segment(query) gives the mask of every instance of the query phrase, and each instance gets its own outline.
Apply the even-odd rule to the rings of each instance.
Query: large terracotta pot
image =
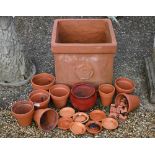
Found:
[[[55,81],[55,77],[51,74],[45,73],[42,73],[34,75],[31,81],[31,82],[33,89],[38,89],[49,90],[52,86],[53,84],[54,86]]]
[[[35,111],[34,116],[34,120],[40,129],[45,130],[43,131],[48,131],[53,130],[56,126],[58,122],[58,117],[59,119],[58,113],[54,110],[50,108],[45,108],[47,109],[39,109]]]
[[[80,84],[76,84],[72,87],[71,92],[70,99],[73,106],[80,111],[87,111],[95,105],[97,97],[96,91],[94,87],[92,85],[84,83],[78,83]]]
[[[82,82],[86,81],[92,83],[97,86],[102,83],[112,83],[113,71],[113,60],[116,52],[117,44],[114,32],[111,21],[108,19],[60,19],[54,21],[54,25],[52,35],[52,40],[51,45],[54,56],[55,63],[56,83],[63,83],[71,86],[75,83]]]
[[[50,91],[49,89],[51,97],[53,101],[53,102],[57,108],[62,108],[66,106],[67,100],[69,96],[70,92],[70,88],[66,85],[62,84],[55,84],[57,85],[53,85],[50,89]]]
[[[31,125],[34,112],[34,106],[32,102],[31,101],[21,100],[22,101],[17,101],[13,103],[11,110],[12,115],[15,117],[20,126],[24,126],[23,127]]]

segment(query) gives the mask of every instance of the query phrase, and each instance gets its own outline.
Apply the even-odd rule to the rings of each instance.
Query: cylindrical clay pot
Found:
[[[70,88],[66,85],[62,84],[55,84],[57,85],[53,85],[50,90],[50,94],[53,101],[53,102],[57,108],[62,108],[66,106],[67,100],[69,96],[70,92]]]
[[[71,92],[70,99],[73,106],[80,111],[87,111],[95,105],[97,97],[96,91],[94,87],[92,85],[84,83],[78,83],[80,84],[76,84],[72,87]]]
[[[58,122],[58,117],[59,119],[58,113],[54,110],[50,108],[45,108],[47,109],[39,109],[35,111],[34,115],[34,119],[39,128],[45,131],[49,131],[54,129],[56,126]]]
[[[30,101],[23,100],[21,101],[14,102],[12,107],[11,110],[12,115],[16,118],[20,126],[24,126],[23,127],[31,125],[34,112],[34,106],[32,102]]]
[[[112,102],[113,96],[115,92],[115,87],[109,84],[101,84],[99,87],[99,92],[101,99],[103,105],[105,106],[109,106]]]

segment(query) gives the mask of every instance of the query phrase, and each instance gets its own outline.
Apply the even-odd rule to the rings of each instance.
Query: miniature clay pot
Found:
[[[12,115],[15,117],[19,125],[24,127],[27,126],[31,125],[34,112],[34,106],[32,102],[30,101],[23,100],[21,101],[14,102],[12,107],[11,110]]]
[[[59,115],[63,117],[69,117],[69,118],[73,116],[75,114],[75,110],[73,108],[69,107],[64,107],[66,108],[62,108],[59,112]]]
[[[34,120],[40,129],[45,130],[43,131],[48,131],[53,130],[56,126],[58,122],[58,117],[59,119],[58,113],[54,110],[50,108],[45,108],[47,109],[39,109],[35,111],[34,116]]]
[[[54,85],[51,87],[49,91],[53,102],[57,108],[62,108],[66,106],[67,100],[69,96],[70,92],[70,88],[66,85],[62,84],[58,84]]]
[[[94,121],[90,121],[86,123],[86,128],[88,132],[92,134],[96,134],[100,132],[101,132],[102,128],[102,124],[100,122]]]
[[[48,92],[44,90],[39,89],[41,90],[36,90],[32,91],[29,95],[29,100],[32,101],[36,109],[41,109],[49,107],[48,106],[48,104],[50,100],[50,96],[49,92]]]
[[[99,92],[103,106],[109,106],[112,102],[113,97],[115,92],[115,87],[109,84],[101,84],[99,87]]]
[[[106,118],[106,115],[104,111],[99,110],[95,110],[91,112],[90,113],[90,118],[94,121],[102,121],[102,119]]]
[[[45,73],[42,73],[34,75],[31,81],[31,82],[33,89],[38,89],[49,90],[52,86],[53,84],[54,86],[55,81],[55,77],[51,74]]]
[[[61,117],[58,121],[58,128],[65,130],[69,129],[70,127],[70,125],[73,121],[73,119],[68,117],[69,118],[65,117]]]
[[[86,123],[89,119],[89,117],[86,113],[82,112],[78,112],[74,114],[73,117],[73,121],[77,122]]]
[[[110,118],[106,118],[102,120],[102,125],[105,129],[109,130],[113,130],[117,128],[118,126],[118,121],[116,119],[112,118],[108,117]]]
[[[128,93],[129,94],[134,92],[135,86],[134,82],[131,80],[127,78],[121,77],[119,79],[118,77],[115,81],[115,87],[117,91],[117,93]]]
[[[92,85],[84,83],[79,83],[81,84],[76,84],[72,87],[71,92],[70,99],[73,106],[80,111],[87,111],[95,105],[97,97],[96,91],[94,87]]]
[[[125,98],[126,100],[127,107],[127,111],[128,113],[134,110],[139,106],[140,106],[140,98],[138,96],[134,95],[127,94],[123,93],[121,93],[117,95],[115,99],[115,104],[117,108],[120,104],[122,99]]]
[[[70,125],[70,129],[74,134],[79,135],[84,134],[86,132],[86,128],[85,125],[79,122],[72,122]]]

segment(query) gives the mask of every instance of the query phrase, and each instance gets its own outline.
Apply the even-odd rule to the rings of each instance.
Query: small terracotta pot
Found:
[[[73,106],[80,111],[87,111],[94,106],[96,102],[97,96],[96,92],[95,87],[92,86],[92,85],[84,83],[78,83],[80,84],[76,84],[72,87],[71,92],[70,99]]]
[[[69,118],[73,116],[75,114],[75,110],[73,108],[69,107],[64,107],[66,108],[62,108],[59,112],[59,115],[63,117],[69,117]]]
[[[118,93],[128,93],[129,94],[134,92],[135,86],[134,82],[131,80],[127,78],[121,77],[119,79],[118,77],[115,81],[115,87]]]
[[[95,110],[91,112],[90,113],[90,118],[94,121],[102,121],[102,119],[106,118],[106,115],[104,111],[99,110]]]
[[[58,117],[59,119],[58,113],[54,110],[50,108],[45,108],[47,109],[39,109],[35,111],[34,116],[34,120],[40,129],[45,130],[43,131],[48,131],[53,130],[56,126],[58,122]]]
[[[52,86],[53,84],[54,86],[55,81],[55,77],[51,74],[45,73],[42,73],[34,75],[31,81],[31,82],[33,89],[38,89],[49,90]]]
[[[128,113],[134,110],[139,106],[140,106],[140,100],[138,96],[134,95],[127,94],[123,93],[121,93],[117,95],[115,99],[115,104],[117,108],[121,103],[121,101],[124,97],[126,99],[127,103],[127,111]]]
[[[55,84],[57,85],[53,85],[50,89],[50,91],[49,89],[51,97],[53,101],[53,102],[57,108],[61,108],[66,106],[67,100],[69,96],[70,92],[70,88],[66,85],[62,84]]]
[[[14,102],[12,107],[11,110],[12,115],[16,118],[18,123],[19,123],[19,125],[24,127],[27,126],[31,125],[34,112],[34,106],[32,102],[30,101],[23,100],[21,101]]]
[[[72,118],[62,117],[58,120],[58,128],[65,130],[69,129],[70,128],[70,124],[74,121],[73,120]]]
[[[106,118],[102,120],[102,125],[105,129],[112,130],[116,129],[118,127],[118,123],[116,119],[112,118]]]
[[[74,134],[79,135],[84,134],[86,132],[86,128],[85,125],[79,122],[72,122],[70,125],[70,129]]]
[[[101,84],[99,87],[99,92],[103,106],[109,106],[112,102],[113,96],[115,92],[115,87],[109,84]]]
[[[73,117],[73,121],[77,122],[86,123],[89,119],[89,117],[86,113],[82,112],[78,112],[74,114]]]
[[[49,107],[48,106],[48,104],[50,100],[50,96],[49,92],[48,92],[44,90],[39,89],[41,90],[36,90],[32,91],[29,95],[29,100],[32,101],[36,109],[41,109]]]
[[[97,133],[101,132],[102,128],[102,124],[100,122],[94,121],[90,121],[86,123],[86,128],[89,133],[94,134],[99,134]]]

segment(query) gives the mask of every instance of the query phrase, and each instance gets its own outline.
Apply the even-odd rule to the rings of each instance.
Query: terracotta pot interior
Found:
[[[69,107],[64,107],[66,108],[62,108],[59,113],[61,115],[59,116],[66,117],[72,117],[74,115],[75,111],[74,109]]]
[[[111,86],[102,86],[100,89],[101,92],[107,94],[111,93],[112,91],[113,93],[114,88]]]
[[[101,126],[98,124],[94,122],[95,123],[91,123],[86,127],[90,130],[88,131],[97,132],[101,130]]]
[[[59,43],[81,43],[85,44],[94,43],[111,43],[112,41],[110,34],[110,33],[107,22],[106,21],[102,21],[80,20],[65,20],[63,21],[58,21],[57,29],[57,33],[56,42]]]
[[[119,95],[118,100],[118,105],[121,101],[122,100],[124,99],[125,101],[125,103],[128,107],[128,98],[127,100],[126,96],[122,95]],[[123,107],[122,106],[122,108],[123,108]]]
[[[46,101],[48,99],[48,95],[47,95],[43,93],[39,93],[35,94],[30,97],[32,102],[40,103]]]
[[[132,83],[128,81],[124,80],[120,80],[116,81],[117,86],[121,88],[122,89],[129,90],[127,89],[132,89],[134,87]]]
[[[87,114],[83,113],[77,113],[73,116],[73,120],[77,122],[82,122],[82,123],[87,121],[89,118]]]
[[[90,113],[90,118],[95,121],[100,121],[105,118],[106,118],[106,114],[102,111],[95,110]]]
[[[66,89],[60,88],[55,88],[50,91],[53,96],[62,97],[68,94],[68,91]]]
[[[42,86],[51,84],[53,80],[51,77],[45,77],[47,76],[43,77],[37,77],[37,76],[32,79],[32,80],[34,84]]]
[[[58,127],[64,129],[69,129],[70,125],[73,121],[72,118],[69,118],[61,117],[58,122]]]
[[[75,134],[83,134],[85,131],[85,127],[82,123],[78,122],[73,122],[70,127],[71,131]]]
[[[32,110],[32,106],[29,104],[22,104],[24,105],[19,104],[15,106],[14,106],[12,110],[15,114],[25,114],[31,111]]]

